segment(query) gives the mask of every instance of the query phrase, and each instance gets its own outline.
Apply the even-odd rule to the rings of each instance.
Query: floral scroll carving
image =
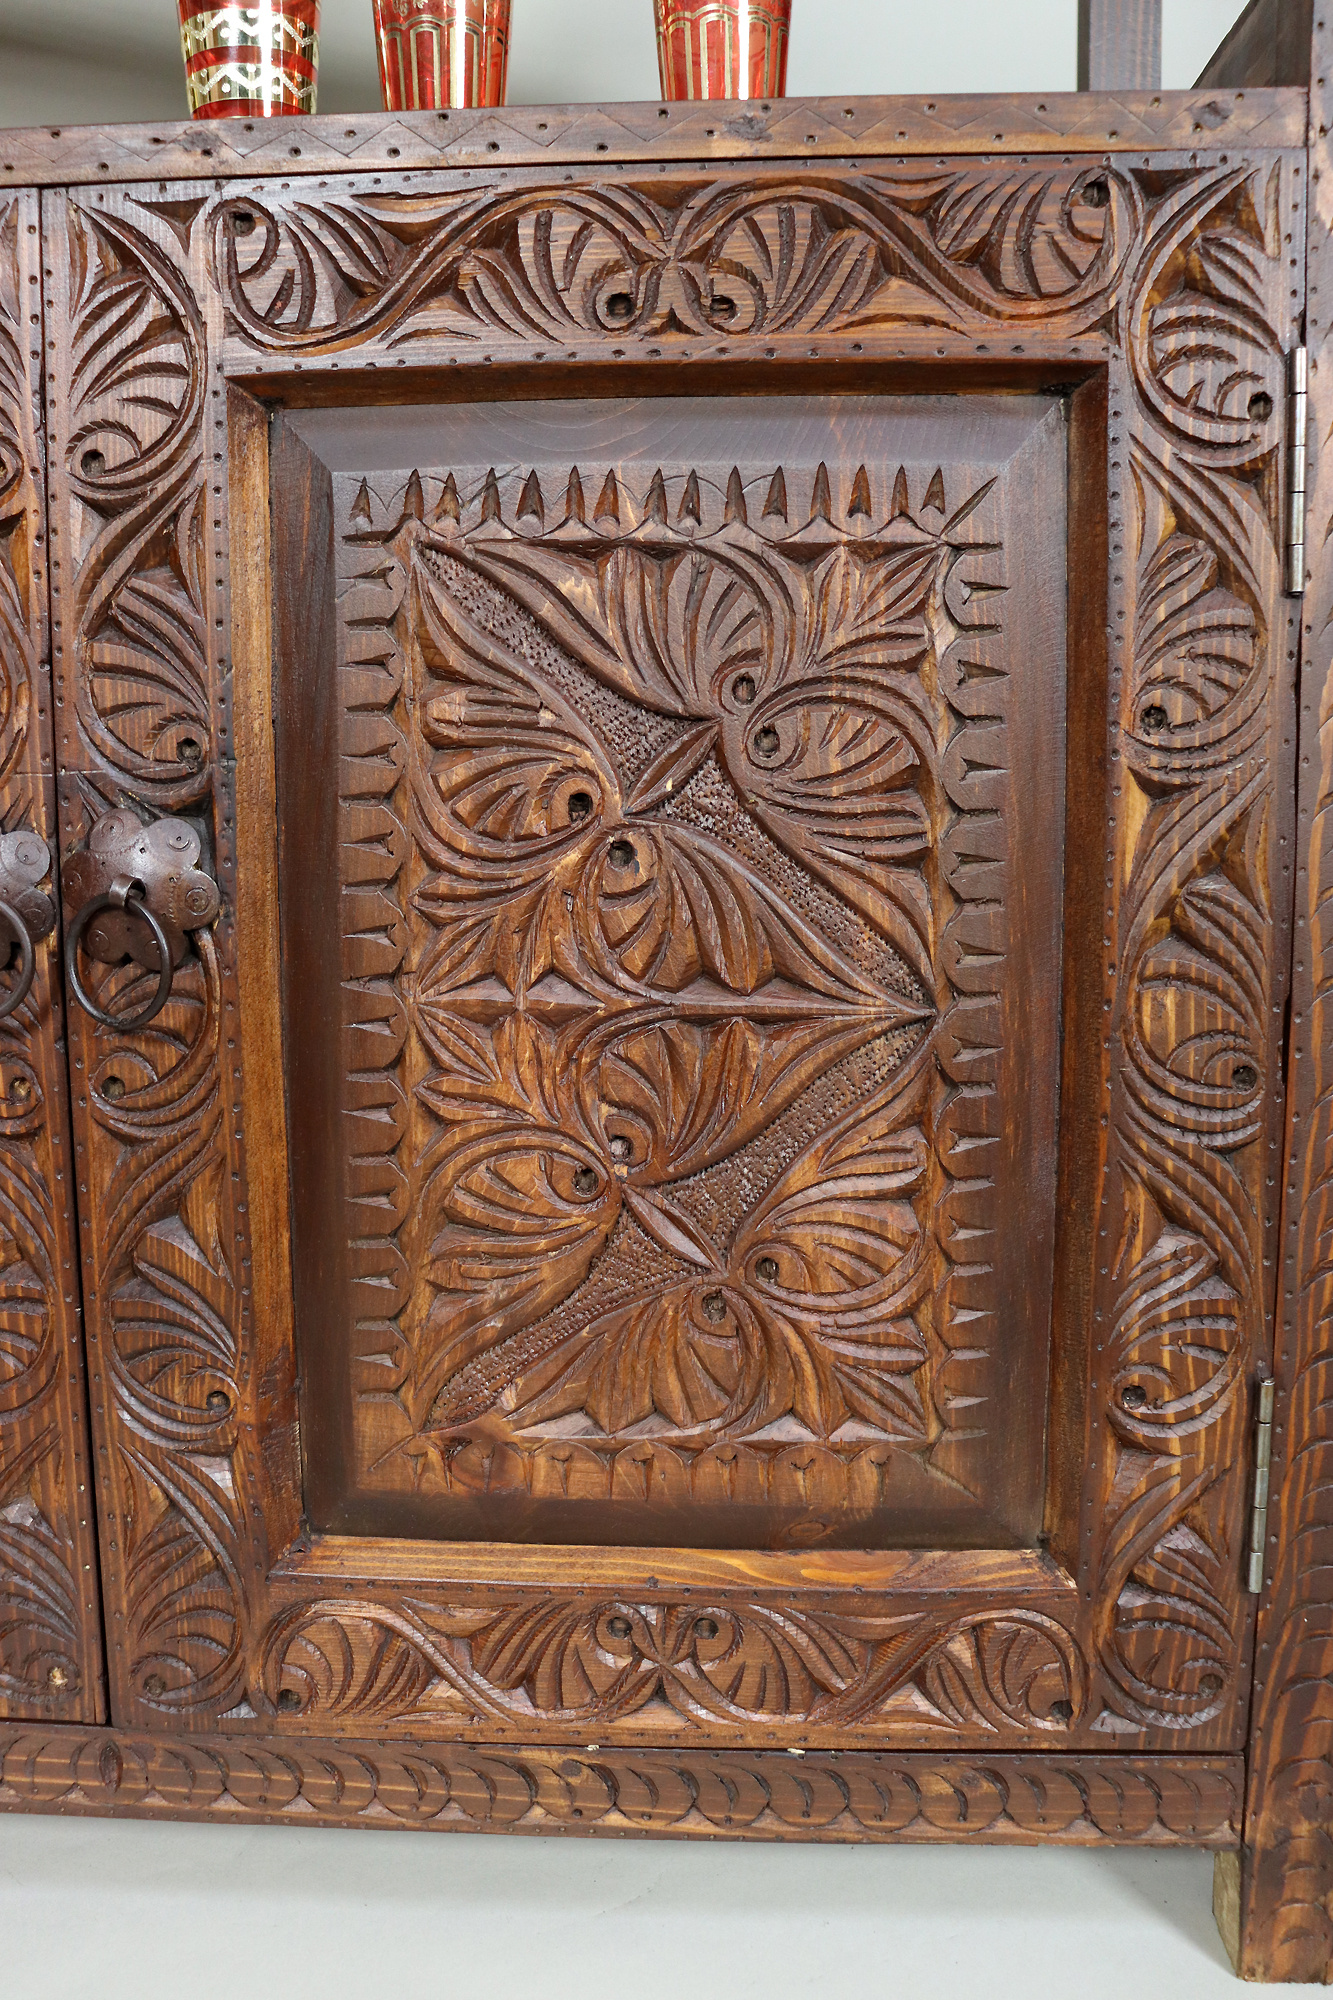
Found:
[[[463,1723],[576,1730],[625,1722],[654,1734],[679,1725],[727,1729],[781,1718],[828,1731],[898,1718],[923,1735],[969,1727],[998,1737],[1034,1729],[1062,1735],[1085,1700],[1084,1668],[1068,1630],[1040,1613],[1016,1611],[944,1622],[899,1615],[814,1615],[752,1605],[740,1613],[724,1605],[570,1600],[537,1611],[530,1602],[450,1614],[416,1603],[391,1616],[372,1605],[339,1601],[305,1607],[273,1630],[264,1682],[275,1710],[316,1720],[357,1712],[387,1726],[442,1714]]]
[[[489,341],[498,336],[565,342],[578,337],[764,339],[796,334],[851,334],[899,325],[968,334],[1030,322],[1053,328],[1093,325],[1112,292],[1140,226],[1144,203],[1133,178],[1103,168],[1060,165],[1012,178],[969,167],[867,174],[803,172],[789,180],[614,184],[430,196],[362,193],[353,201],[291,202],[279,212],[246,195],[220,203],[214,212],[213,267],[236,336],[264,352],[298,354],[378,339],[392,348],[416,340]]]
[[[66,490],[81,523],[83,542],[77,600],[70,608],[79,664],[74,679],[79,729],[92,764],[154,811],[177,811],[210,796],[206,749],[210,741],[204,563],[203,418],[205,339],[201,313],[177,260],[109,214],[71,207],[69,229],[73,342],[69,358],[69,405],[64,447]]]
[[[1275,720],[1282,713],[1280,554],[1271,498],[1282,450],[1283,327],[1272,295],[1283,230],[1279,176],[1240,172],[1170,190],[1136,276],[1128,313],[1128,357],[1141,403],[1132,441],[1124,529],[1136,563],[1134,627],[1116,734],[1137,823],[1127,838],[1119,927],[1115,1260],[1104,1295],[1111,1472],[1101,1567],[1101,1654],[1107,1687],[1106,1725],[1200,1727],[1233,1700],[1241,1636],[1234,1610],[1243,1531],[1243,1465],[1251,1382],[1264,1355],[1262,1269],[1275,1218],[1264,1196],[1281,987],[1275,968]]]
[[[113,1601],[131,1688],[171,1711],[232,1705],[244,1683],[241,1605],[247,1587],[236,1544],[239,1338],[236,1231],[226,1153],[220,1055],[229,966],[210,932],[178,968],[169,1003],[148,1029],[128,1037],[74,1012],[70,1036],[87,1083],[79,1135],[100,1200],[84,1224],[90,1348],[118,1412],[112,1487],[119,1509],[108,1535],[123,1554]],[[205,611],[215,547],[206,531],[204,477],[205,320],[178,253],[190,218],[171,217],[170,250],[125,217],[68,203],[63,214],[71,340],[56,355],[59,525],[78,558],[52,591],[57,624],[57,680],[63,704],[62,807],[69,850],[108,805],[154,814],[211,809],[216,619]],[[114,1012],[142,1002],[144,970],[132,962],[100,970],[99,999]]]

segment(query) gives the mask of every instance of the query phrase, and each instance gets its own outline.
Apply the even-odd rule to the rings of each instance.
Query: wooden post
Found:
[[[1161,0],[1079,0],[1078,89],[1084,91],[1154,90],[1161,86]]]

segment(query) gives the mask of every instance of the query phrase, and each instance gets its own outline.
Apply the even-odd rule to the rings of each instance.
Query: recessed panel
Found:
[[[1057,399],[1010,397],[590,401],[301,414],[275,445],[275,509],[309,524],[305,573],[276,580],[312,603],[277,662],[285,1018],[308,1509],[328,1529],[464,1539],[764,1548],[1004,1545],[1034,1540],[1041,1523],[1055,1175],[1065,679],[1065,428]]]

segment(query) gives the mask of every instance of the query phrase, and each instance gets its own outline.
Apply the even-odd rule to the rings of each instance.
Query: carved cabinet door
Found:
[[[1267,1369],[1289,865],[1294,618],[1282,582],[1285,387],[1302,203],[1298,154],[1057,160],[442,170],[400,181],[176,183],[51,196],[46,216],[58,735],[67,924],[102,897],[77,939],[76,1127],[115,1707],[125,1725],[710,1752],[722,1746],[1232,1753],[1242,1745],[1251,1626],[1245,1576],[1252,1386]]]

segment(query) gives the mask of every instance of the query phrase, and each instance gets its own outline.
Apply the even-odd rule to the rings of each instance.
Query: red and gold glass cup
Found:
[[[197,0],[179,0],[182,47],[191,117],[201,119],[238,115],[254,118],[315,113],[318,58],[319,0],[257,0],[251,5],[200,6]]]
[[[774,99],[785,95],[791,0],[654,0],[660,76],[664,98],[672,102],[714,99]]]
[[[498,106],[505,103],[511,0],[373,0],[383,106],[388,110],[405,111],[445,107]]]

